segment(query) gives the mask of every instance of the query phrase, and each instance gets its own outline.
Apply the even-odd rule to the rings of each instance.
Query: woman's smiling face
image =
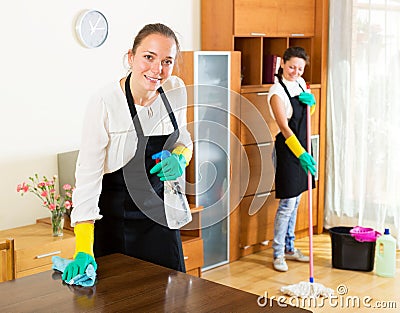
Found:
[[[131,50],[129,53],[129,61],[132,71],[132,79],[143,88],[148,91],[155,91],[165,80],[171,76],[175,62],[177,51],[176,42],[172,39],[159,34],[151,34],[145,38],[137,48],[134,56]]]
[[[286,80],[291,81],[295,81],[300,77],[301,77],[304,72],[304,69],[306,65],[306,61],[304,59],[296,57],[293,57],[281,65],[283,69],[283,76]]]

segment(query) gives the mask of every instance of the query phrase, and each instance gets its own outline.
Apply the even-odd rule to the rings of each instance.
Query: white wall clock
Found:
[[[76,33],[79,40],[81,44],[85,47],[90,48],[94,48],[99,47],[106,41],[108,34],[108,23],[106,17],[100,12],[96,10],[90,9],[82,12],[78,17],[76,21]]]

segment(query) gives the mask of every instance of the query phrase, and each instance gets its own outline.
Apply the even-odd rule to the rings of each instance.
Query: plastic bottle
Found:
[[[376,275],[384,277],[394,277],[396,270],[396,240],[390,235],[390,231],[386,227],[384,234],[376,239],[376,249],[375,253],[376,259]]]

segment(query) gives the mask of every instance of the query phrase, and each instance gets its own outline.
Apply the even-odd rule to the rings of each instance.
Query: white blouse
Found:
[[[105,87],[89,102],[84,119],[82,139],[76,166],[75,176],[76,180],[76,188],[73,193],[73,202],[74,208],[71,214],[71,225],[75,226],[77,221],[96,220],[102,218],[98,204],[101,191],[103,174],[114,172],[128,163],[135,155],[138,140],[125,95],[118,81]],[[190,134],[187,129],[187,121],[186,117],[187,107],[187,95],[185,85],[179,77],[171,76],[162,86],[176,118],[179,129],[178,143],[192,149],[192,142]],[[161,97],[159,96],[150,106],[146,107],[135,105],[143,132],[145,136],[165,135],[173,133],[174,129]]]
[[[270,100],[273,95],[280,97],[284,104],[284,108],[287,118],[290,119],[293,113],[292,107],[290,101],[290,100],[281,84],[279,82],[277,78],[275,78],[275,82],[268,92],[268,96],[267,100],[269,105],[269,109],[272,117],[275,119],[270,103]],[[306,92],[306,88],[307,90],[306,84],[303,78],[301,77],[298,78],[297,81],[289,81],[282,77],[282,81],[286,86],[291,97],[298,96],[303,90],[299,87],[299,83]]]

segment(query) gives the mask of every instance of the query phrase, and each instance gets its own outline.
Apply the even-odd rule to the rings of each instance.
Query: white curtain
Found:
[[[386,228],[390,228],[391,234],[396,237],[399,245],[400,231],[400,0],[330,0],[329,25],[328,88],[327,111],[327,142],[325,228],[336,226],[359,226],[370,227],[381,232]]]

